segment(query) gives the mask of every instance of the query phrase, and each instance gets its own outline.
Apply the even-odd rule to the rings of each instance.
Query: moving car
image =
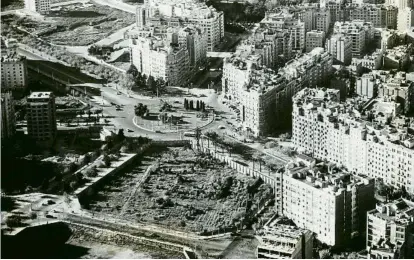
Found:
[[[128,132],[134,132],[134,131],[128,128],[127,131]]]

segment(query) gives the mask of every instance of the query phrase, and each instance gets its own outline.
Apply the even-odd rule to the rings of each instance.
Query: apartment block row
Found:
[[[187,83],[192,72],[198,69],[206,60],[207,44],[207,36],[200,28],[193,26],[187,26],[182,28],[174,27],[159,26],[150,30],[142,30],[138,31],[138,37],[133,37],[130,44],[131,62],[138,70],[145,75],[163,79],[169,85],[183,85]]]
[[[223,12],[217,10],[210,6],[209,8],[205,3],[189,0],[171,1],[161,0],[150,0],[148,1],[144,1],[144,4],[137,7],[137,23],[138,27],[149,26],[170,25],[168,26],[184,27],[190,25],[196,25],[202,29],[206,35],[208,51],[214,51],[222,40],[224,36],[224,16]]]
[[[241,120],[244,130],[255,136],[260,136],[265,135],[271,132],[275,129],[284,125],[291,125],[290,116],[291,100],[294,94],[306,86],[314,87],[320,84],[325,84],[330,76],[332,67],[332,56],[327,53],[321,48],[315,48],[310,53],[304,54],[290,61],[276,72],[262,65],[261,56],[250,54],[246,56],[241,56],[236,54],[231,57],[224,60],[223,68],[222,89],[223,93],[230,103],[238,107],[241,112]]]
[[[400,115],[402,110],[401,105],[393,101],[382,98],[367,101],[366,99],[360,98],[349,99],[344,103],[339,103],[339,90],[321,89],[304,89],[293,98],[292,127],[292,142],[301,151],[321,160],[327,160],[336,164],[341,165],[350,171],[366,175],[373,178],[380,178],[387,184],[400,189],[404,188],[410,193],[414,193],[414,136],[407,131],[410,119]]]

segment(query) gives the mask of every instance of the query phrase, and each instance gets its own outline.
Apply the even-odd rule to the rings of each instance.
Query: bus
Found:
[[[187,137],[195,137],[195,135],[196,137],[195,132],[184,132],[183,135]]]

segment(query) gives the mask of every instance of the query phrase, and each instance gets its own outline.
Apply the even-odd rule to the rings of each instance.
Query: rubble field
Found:
[[[192,150],[181,147],[174,147],[162,152],[153,153],[144,157],[139,165],[133,167],[118,175],[99,191],[97,191],[90,206],[92,211],[133,222],[150,223],[167,227],[171,229],[190,232],[208,232],[237,225],[243,220],[245,216],[254,214],[273,196],[271,187],[260,180],[239,174],[216,160],[205,155],[198,155]],[[151,164],[154,170],[146,171]]]

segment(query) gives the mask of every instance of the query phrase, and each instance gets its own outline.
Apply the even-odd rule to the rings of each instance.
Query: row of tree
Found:
[[[205,111],[205,109],[206,107],[204,102],[200,100],[198,100],[195,102],[195,106],[194,107],[194,102],[195,101],[191,100],[184,99],[184,107],[186,110],[190,110]]]

